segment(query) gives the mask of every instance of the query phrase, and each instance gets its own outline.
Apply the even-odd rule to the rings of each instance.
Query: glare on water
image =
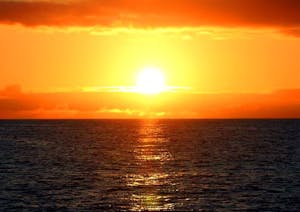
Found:
[[[140,192],[134,193],[131,197],[132,206],[131,210],[136,211],[143,210],[152,211],[173,209],[174,207],[173,203],[167,203],[168,196],[161,194],[160,187],[167,185],[172,186],[172,182],[170,182],[169,174],[164,171],[163,164],[169,162],[167,161],[172,160],[172,156],[168,150],[164,147],[164,143],[169,141],[160,125],[158,125],[157,121],[151,120],[147,121],[143,122],[139,131],[139,138],[134,151],[136,162],[139,168],[135,173],[127,177],[127,186],[134,187],[138,192],[140,188],[144,188]]]

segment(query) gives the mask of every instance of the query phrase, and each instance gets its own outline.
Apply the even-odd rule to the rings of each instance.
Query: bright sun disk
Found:
[[[162,92],[166,90],[165,79],[163,74],[159,69],[155,68],[145,68],[138,74],[137,79],[136,85],[137,89],[137,92],[145,94],[157,94]]]

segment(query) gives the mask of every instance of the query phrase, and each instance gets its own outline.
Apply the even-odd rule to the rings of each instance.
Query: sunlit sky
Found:
[[[120,0],[106,1],[102,0],[50,1],[18,1],[0,0],[0,118],[126,118],[149,117],[174,118],[291,118],[300,117],[300,2],[296,0],[263,1],[259,0],[179,0],[169,1],[147,0]],[[153,95],[132,92],[131,88],[136,85],[138,73],[150,67],[154,67],[163,73],[166,85],[174,89]]]

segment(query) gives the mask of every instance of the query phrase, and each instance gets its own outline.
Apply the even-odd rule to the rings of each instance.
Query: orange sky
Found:
[[[283,117],[295,118],[300,116],[300,2],[296,0],[277,0],[273,1],[249,0],[180,0],[169,1],[149,0],[86,0],[52,1],[42,0],[24,1],[0,0],[0,98],[0,118],[130,118],[145,117],[180,118],[269,118]],[[158,67],[165,74],[167,85],[185,88],[176,92],[149,96],[132,93],[116,92],[116,88],[130,86],[134,86],[137,72],[148,66]]]

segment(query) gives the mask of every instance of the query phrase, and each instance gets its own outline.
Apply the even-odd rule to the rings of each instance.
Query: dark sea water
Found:
[[[254,210],[269,211],[300,211],[300,120],[88,120],[42,121],[38,120],[28,121],[15,120],[11,121],[0,121],[0,210],[12,211],[16,210],[35,211],[47,210],[78,211],[174,210],[181,211],[193,210],[214,211]]]

